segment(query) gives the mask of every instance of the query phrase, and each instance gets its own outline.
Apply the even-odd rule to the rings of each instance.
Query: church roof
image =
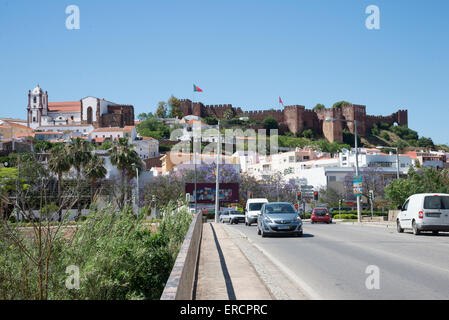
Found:
[[[81,111],[81,102],[79,101],[70,101],[66,102],[48,102],[48,110],[52,112],[72,112]]]

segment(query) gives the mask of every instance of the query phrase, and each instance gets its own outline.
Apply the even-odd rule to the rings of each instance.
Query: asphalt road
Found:
[[[295,278],[295,282],[300,284],[302,288],[311,298],[320,299],[449,299],[449,233],[441,233],[437,236],[426,234],[418,236],[408,233],[399,234],[394,229],[383,227],[336,224],[311,224],[305,221],[303,237],[275,237],[263,238],[257,235],[257,229],[255,225],[248,227],[243,224],[228,226],[241,232],[255,245],[262,250],[286,272]],[[371,274],[366,273],[367,267],[373,265],[379,267],[379,289],[367,289],[366,280]]]

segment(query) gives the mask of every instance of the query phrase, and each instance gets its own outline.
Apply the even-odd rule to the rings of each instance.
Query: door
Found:
[[[410,199],[408,199],[404,204],[399,215],[399,217],[400,223],[402,228],[411,228],[411,214],[408,210],[410,202]]]
[[[433,196],[426,196],[424,199],[424,205],[423,205],[425,213],[426,219],[429,223],[437,225],[449,225],[449,196],[442,196],[437,195]]]

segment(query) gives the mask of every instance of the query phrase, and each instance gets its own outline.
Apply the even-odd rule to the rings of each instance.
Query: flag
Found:
[[[279,103],[283,105],[283,102],[280,96],[279,98]]]
[[[194,84],[193,86],[194,92],[203,92],[203,90],[199,88],[199,87]]]

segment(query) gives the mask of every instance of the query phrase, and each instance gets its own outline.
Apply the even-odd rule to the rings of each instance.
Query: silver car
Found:
[[[289,234],[301,237],[303,234],[302,221],[298,213],[292,204],[284,202],[265,203],[261,209],[261,213],[258,218],[257,224],[258,230],[258,234],[263,237],[274,234]]]

